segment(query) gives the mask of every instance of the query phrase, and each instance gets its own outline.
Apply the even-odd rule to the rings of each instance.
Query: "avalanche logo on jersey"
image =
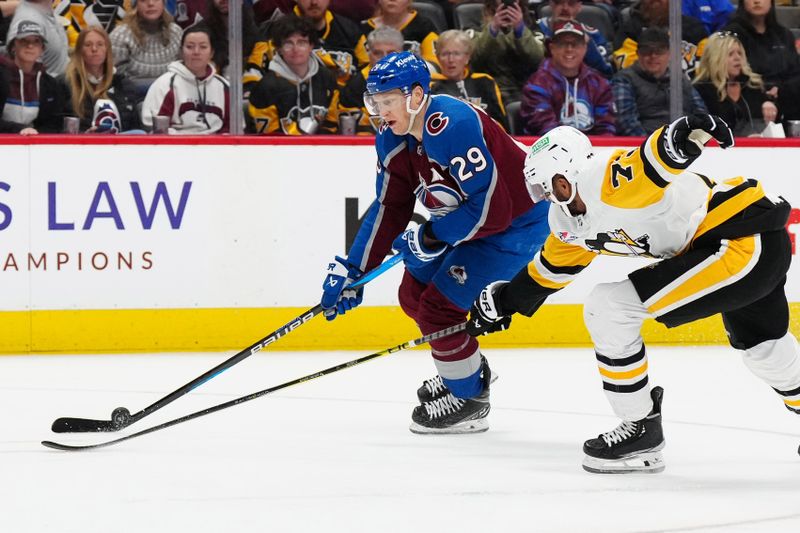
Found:
[[[586,131],[592,128],[595,123],[591,107],[584,99],[568,99],[560,112],[560,123],[564,125],[570,125],[582,131]]]
[[[454,265],[449,268],[448,273],[459,285],[465,285],[468,277],[464,266]]]
[[[658,258],[650,253],[649,236],[645,235],[639,237],[635,239],[631,238],[624,230],[620,229],[606,233],[599,233],[596,240],[586,239],[585,243],[588,248],[593,251],[601,254],[617,256],[630,256],[635,257]]]
[[[453,211],[458,208],[462,201],[460,194],[452,188],[440,183],[428,185],[420,178],[420,185],[415,189],[414,193],[417,198],[429,211],[433,216],[443,216]]]
[[[95,128],[95,132],[112,133],[119,133],[122,128],[119,113],[113,101],[106,99],[99,99],[95,102],[94,109],[94,113],[91,125]]]
[[[435,112],[430,115],[426,121],[425,127],[428,134],[432,136],[435,136],[441,133],[446,127],[449,122],[449,118],[441,112]]]

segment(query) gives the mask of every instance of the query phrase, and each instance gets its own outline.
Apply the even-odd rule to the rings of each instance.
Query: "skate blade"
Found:
[[[614,460],[608,459],[600,459],[589,456],[585,456],[582,464],[584,470],[588,472],[602,474],[654,473],[659,473],[665,470],[665,465],[662,454],[656,451],[639,454],[631,457]]]
[[[465,434],[485,432],[489,429],[488,420],[484,418],[473,420],[467,420],[446,428],[431,428],[412,422],[409,428],[412,433],[419,434]]]

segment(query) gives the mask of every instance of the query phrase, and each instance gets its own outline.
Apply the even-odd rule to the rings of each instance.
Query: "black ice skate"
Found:
[[[449,389],[443,383],[441,376],[437,375],[435,377],[425,380],[422,385],[417,391],[417,396],[421,404],[431,402],[444,396],[450,393]],[[491,374],[490,383],[494,383],[499,376],[493,372]],[[486,358],[482,355],[481,357],[482,365],[486,365]]]
[[[665,443],[662,430],[661,407],[664,390],[660,387],[655,387],[650,391],[653,402],[653,408],[646,418],[634,422],[624,421],[615,429],[585,442],[583,448],[586,455],[583,462],[583,469],[593,473],[630,473],[634,472],[655,473],[663,471],[665,467],[661,453]]]
[[[411,431],[420,434],[431,434],[435,433],[444,434],[475,433],[488,430],[488,423],[487,416],[490,410],[489,395],[489,390],[492,379],[491,371],[485,358],[482,357],[481,378],[483,385],[483,391],[476,397],[468,399],[457,398],[442,384],[443,391],[439,392],[440,396],[415,408],[412,413]],[[426,381],[436,381],[435,377]],[[429,393],[433,394],[433,387]]]

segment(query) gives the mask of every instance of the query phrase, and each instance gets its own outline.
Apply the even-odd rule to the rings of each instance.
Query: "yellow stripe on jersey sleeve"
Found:
[[[706,216],[699,226],[693,238],[693,241],[697,239],[709,231],[717,227],[728,220],[748,206],[766,196],[760,182],[755,186],[747,188],[728,199],[708,212]],[[713,189],[709,194],[709,198],[713,197],[714,192],[722,188],[727,189],[735,187],[744,183],[745,179],[740,177],[727,180]]]
[[[590,264],[595,258],[596,254],[578,246],[563,242],[550,233],[542,248],[528,265],[527,270],[530,277],[537,283],[543,287],[558,290],[568,285],[574,278],[578,272]]]
[[[657,317],[698,299],[721,286],[730,285],[739,280],[740,274],[749,271],[758,260],[760,255],[760,241],[755,240],[757,236],[750,236],[730,241],[718,252],[702,263],[695,267],[644,303],[650,313]]]
[[[626,152],[620,149],[612,155],[606,169],[601,190],[601,198],[603,202],[614,207],[630,209],[641,208],[657,203],[663,198],[665,189],[649,178],[639,148]]]

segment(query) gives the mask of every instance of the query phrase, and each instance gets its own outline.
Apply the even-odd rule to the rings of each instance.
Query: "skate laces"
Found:
[[[446,389],[440,375],[436,375],[435,377],[428,379],[423,382],[423,385],[427,390],[431,396],[435,396]]]
[[[619,426],[613,430],[602,434],[600,437],[604,440],[607,446],[611,446],[631,437],[637,433],[638,429],[638,423],[636,422],[623,421]]]
[[[448,394],[440,398],[424,404],[423,405],[431,419],[439,418],[459,410],[464,405],[465,401],[456,397],[451,394]]]

